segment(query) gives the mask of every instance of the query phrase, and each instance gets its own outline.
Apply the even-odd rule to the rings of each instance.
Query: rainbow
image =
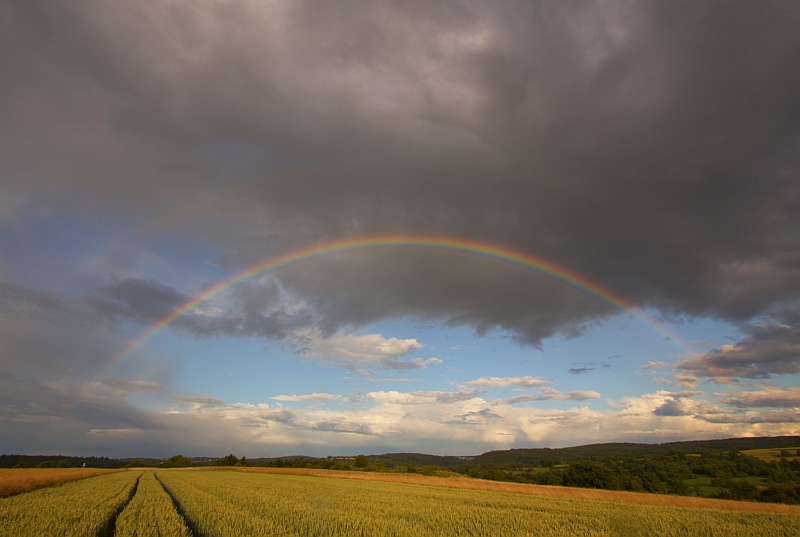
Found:
[[[196,307],[234,287],[255,277],[299,262],[335,253],[376,249],[414,248],[467,254],[505,263],[546,275],[587,293],[623,312],[629,313],[676,345],[682,353],[690,353],[675,336],[627,299],[577,273],[550,261],[521,251],[490,243],[445,236],[390,234],[342,239],[297,249],[262,261],[216,284],[190,299],[155,323],[139,337],[128,344],[104,369],[104,374],[114,368],[161,331]]]

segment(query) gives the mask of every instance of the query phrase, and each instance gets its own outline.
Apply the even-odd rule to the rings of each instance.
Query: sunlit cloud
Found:
[[[484,377],[464,383],[467,386],[496,387],[506,387],[510,386],[527,387],[537,387],[549,383],[539,377],[527,376],[522,377]]]
[[[282,395],[272,396],[271,399],[284,402],[316,402],[339,401],[345,401],[349,398],[343,396],[324,393],[311,393],[313,394],[301,395]]]

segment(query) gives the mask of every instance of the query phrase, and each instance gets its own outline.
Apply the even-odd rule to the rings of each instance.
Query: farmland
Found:
[[[375,473],[373,479],[343,479],[286,473],[159,469],[128,471],[81,480],[0,499],[0,536],[35,535],[168,535],[178,537],[220,535],[299,535],[403,535],[426,536],[473,535],[614,536],[618,535],[713,536],[800,535],[800,513],[792,506],[773,506],[783,512],[753,512],[716,508],[728,504],[709,504],[704,508],[637,503],[633,495],[622,501],[568,495],[571,489],[549,488],[564,493],[560,496],[542,496],[534,490],[483,490],[457,485],[476,480],[401,476],[419,482],[384,481]],[[509,483],[486,483],[490,486],[514,486]],[[768,511],[770,505],[749,504]],[[701,499],[673,498],[681,501]],[[583,491],[596,494],[608,491]]]
[[[5,497],[41,488],[87,478],[117,471],[113,470],[92,468],[69,468],[47,469],[0,469],[0,497]]]
[[[98,476],[40,489],[7,498],[0,499],[0,536],[51,535],[76,536],[104,535],[120,510],[126,505],[135,491],[141,472],[117,472],[111,474]]]

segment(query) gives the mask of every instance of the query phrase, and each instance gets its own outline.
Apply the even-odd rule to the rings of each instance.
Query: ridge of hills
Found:
[[[583,459],[625,454],[635,456],[657,455],[675,451],[686,453],[699,453],[713,451],[788,448],[800,448],[800,436],[782,436],[778,437],[759,437],[671,442],[658,444],[634,443],[603,443],[561,448],[524,448],[491,451],[475,456],[445,456],[415,453],[391,453],[367,456],[370,464],[383,465],[388,468],[399,466],[436,466],[442,468],[467,465],[491,468],[507,468],[546,464],[567,463]],[[30,468],[45,462],[65,463],[68,467],[78,467],[86,463],[86,467],[119,468],[136,459],[132,458],[83,457],[5,454],[0,456],[0,468],[12,468],[23,460]],[[267,461],[306,459],[310,461],[325,459],[301,455],[246,459],[252,466]],[[205,466],[217,461],[216,457],[191,457],[192,466]],[[156,458],[140,458],[144,463],[165,460]],[[326,457],[335,460],[350,460],[354,457]]]

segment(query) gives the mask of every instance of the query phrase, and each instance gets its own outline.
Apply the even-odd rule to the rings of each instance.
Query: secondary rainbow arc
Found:
[[[331,254],[359,250],[387,248],[420,248],[463,253],[488,258],[547,275],[593,296],[611,305],[620,311],[629,313],[649,327],[674,343],[682,353],[691,353],[686,347],[680,344],[678,338],[626,298],[587,278],[578,273],[543,258],[503,246],[485,242],[444,236],[392,234],[350,238],[312,245],[275,256],[255,264],[205,290],[187,301],[152,325],[139,337],[128,344],[104,369],[105,374],[123,361],[157,334],[181,317],[200,305],[232,288],[257,276],[302,261]]]

